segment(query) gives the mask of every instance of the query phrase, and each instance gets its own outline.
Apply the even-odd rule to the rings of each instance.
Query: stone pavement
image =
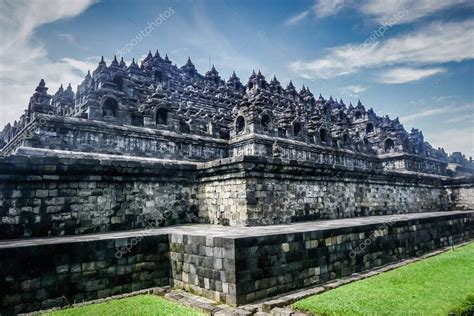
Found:
[[[306,222],[278,225],[255,227],[245,227],[225,226],[205,224],[190,224],[159,228],[123,231],[82,235],[76,236],[46,237],[0,241],[0,249],[37,245],[46,245],[66,243],[83,242],[94,240],[106,240],[120,238],[128,238],[138,236],[148,236],[170,234],[183,234],[196,236],[217,237],[222,237],[233,239],[248,237],[266,236],[270,235],[292,233],[301,233],[313,231],[322,231],[368,225],[381,224],[402,221],[433,218],[446,215],[473,213],[474,211],[446,211],[444,212],[434,212],[412,213],[395,215],[375,216]]]

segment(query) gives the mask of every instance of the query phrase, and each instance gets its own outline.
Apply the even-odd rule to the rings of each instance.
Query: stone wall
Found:
[[[442,210],[446,205],[443,189],[438,187],[421,185],[409,186],[386,182],[356,181],[349,179],[340,180],[330,179],[311,180],[299,179],[275,179],[262,177],[247,179],[248,200],[247,211],[249,225],[266,224],[288,223],[309,220],[348,218],[376,215],[396,214],[400,212],[413,212],[436,211]]]
[[[236,279],[235,244],[233,239],[224,237],[183,234],[171,234],[170,238],[171,282],[174,287],[184,289],[219,302],[225,302],[231,305],[236,305]]]
[[[198,186],[199,212],[199,217],[202,222],[223,225],[244,225],[248,221],[246,209],[247,199],[247,188],[245,179],[228,179],[216,177],[214,180],[204,182]]]
[[[405,258],[414,257],[441,247],[448,246],[472,238],[474,218],[471,213],[406,220],[401,220],[365,225],[344,225],[327,229],[301,232],[294,230],[290,233],[276,233],[237,239],[235,243],[236,259],[236,288],[238,305],[248,303],[281,293],[325,282]]]
[[[101,159],[81,156],[67,158],[63,157],[10,156],[0,159],[0,174],[2,178],[0,185],[0,239],[39,236],[71,235],[95,232],[111,231],[163,226],[197,221],[198,209],[197,196],[193,178],[194,165],[179,164],[153,161]]]
[[[235,157],[210,164],[206,164],[206,168],[201,168],[198,180],[204,194],[200,194],[200,205],[213,205],[220,206],[221,213],[210,207],[200,208],[200,218],[208,218],[211,223],[228,223],[232,225],[267,225],[312,220],[330,219],[415,212],[447,210],[450,205],[440,177],[415,174],[403,174],[379,170],[369,171],[362,169],[307,162],[298,162],[294,160],[272,159],[257,157]],[[239,183],[240,188],[233,193],[231,183]],[[245,187],[245,196],[241,195],[242,187]],[[236,201],[234,197],[236,193],[239,197]]]
[[[132,156],[195,161],[207,161],[227,157],[227,141],[219,138],[194,135],[164,130],[159,130],[140,127],[114,125],[109,123],[78,118],[53,116],[41,114],[36,117],[34,121],[2,150],[6,154],[11,154],[21,146],[62,150]]]
[[[314,285],[410,257],[418,256],[429,251],[468,240],[473,237],[474,215],[473,211],[414,214],[370,218],[301,223],[261,228],[257,230],[251,227],[224,227],[213,225],[192,225],[127,232],[33,239],[0,242],[0,298],[0,314],[5,315],[67,305],[85,300],[90,300],[133,291],[155,286],[172,285],[233,306],[249,303],[281,293]]]
[[[135,291],[152,287],[168,285],[170,264],[168,256],[168,235],[121,237],[112,237],[95,238],[91,236],[76,239],[66,238],[39,241],[23,244],[0,245],[0,285],[0,315],[14,315],[21,313],[62,306]],[[122,255],[117,255],[117,250],[123,247],[129,250]]]
[[[233,157],[203,164],[90,154],[23,148],[20,155],[0,158],[0,239],[39,236],[71,235],[103,231],[124,230],[196,222],[235,226],[246,226],[267,225],[312,220],[344,218],[412,212],[437,211],[451,209],[473,209],[472,179],[466,179],[462,188],[454,184],[447,187],[440,177],[415,174],[404,174],[379,170],[375,171],[317,163],[254,157]]]
[[[407,171],[422,173],[440,175],[445,175],[446,171],[447,163],[444,161],[440,161],[435,159],[429,158],[422,158],[418,156],[410,154],[402,153],[394,153],[388,154],[379,155],[384,170],[404,171],[409,170]]]
[[[256,134],[250,134],[231,139],[229,143],[230,151],[230,156],[243,156],[241,155],[267,157],[278,156],[278,158],[302,161],[307,161],[324,164],[354,168],[358,168],[372,170],[390,170],[406,172],[407,171],[430,174],[445,175],[446,173],[447,162],[425,157],[420,157],[415,155],[404,153],[386,153],[378,155],[352,151],[351,148],[337,147],[329,147],[318,144],[311,144],[301,141],[281,138],[277,138]]]
[[[454,205],[453,206],[454,209],[465,210],[473,210],[474,208],[474,186],[470,185],[471,186],[463,186],[456,188],[452,188],[452,195],[451,197]]]
[[[383,169],[380,160],[375,156],[362,153],[357,153],[340,148],[325,147],[319,144],[310,144],[300,141],[280,138],[276,139],[272,137],[255,134],[239,136],[230,140],[230,154],[235,157],[240,156],[252,156],[271,157],[277,154],[279,158],[289,160],[308,161],[348,167],[354,167],[368,169]],[[277,142],[277,151],[274,147],[275,142]]]
[[[449,200],[451,209],[464,210],[474,210],[474,177],[470,177],[466,178],[453,179],[445,181],[446,190]]]

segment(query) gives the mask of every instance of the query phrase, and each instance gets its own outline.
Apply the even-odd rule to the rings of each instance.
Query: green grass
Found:
[[[138,315],[173,316],[203,316],[204,314],[191,308],[183,306],[154,295],[140,295],[127,298],[108,301],[109,302],[88,305],[79,307],[74,307],[56,311],[42,315],[55,316],[95,316],[122,315],[131,316]]]
[[[474,302],[474,242],[467,245],[430,258],[425,259],[388,272],[343,286],[330,291],[301,300],[293,304],[293,308],[319,315],[428,315],[432,316],[439,315],[447,316],[451,311],[459,315],[474,315],[472,311]]]
[[[451,311],[456,314],[454,315],[463,316],[470,316],[474,315],[474,295],[469,295],[461,305],[457,308]]]

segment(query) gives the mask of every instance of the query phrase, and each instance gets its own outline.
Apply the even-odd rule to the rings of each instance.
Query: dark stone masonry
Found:
[[[4,278],[0,292],[3,298],[0,312],[5,315],[67,305],[71,303],[95,299],[157,286],[172,285],[232,306],[246,304],[278,294],[305,287],[315,285],[402,259],[420,255],[435,249],[455,244],[472,238],[474,226],[474,212],[451,211],[447,212],[395,215],[384,217],[377,216],[353,219],[334,220],[276,226],[268,226],[257,231],[251,227],[227,227],[198,224],[193,226],[182,226],[126,232],[70,237],[35,238],[24,241],[5,241],[0,243],[1,269]]]
[[[179,69],[166,57],[150,53],[139,65],[134,61],[129,65],[115,59],[108,66],[103,59],[74,91],[70,85],[50,96],[45,81],[41,80],[20,120],[6,126],[0,136],[0,315],[9,315],[67,305],[158,286],[170,285],[234,306],[255,302],[282,293],[318,284],[472,239],[474,208],[474,163],[459,152],[449,155],[424,141],[422,132],[416,129],[407,132],[397,118],[380,117],[359,102],[354,106],[331,98],[315,97],[306,86],[298,92],[291,82],[284,89],[275,77],[269,83],[260,72],[254,72],[244,86],[235,73],[225,82],[214,67],[203,75],[199,74],[190,60]]]

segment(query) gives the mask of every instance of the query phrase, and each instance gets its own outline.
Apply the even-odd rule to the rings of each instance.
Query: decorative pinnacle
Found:
[[[116,55],[114,55],[114,58],[111,64],[114,65],[118,65],[118,61],[117,60]]]

